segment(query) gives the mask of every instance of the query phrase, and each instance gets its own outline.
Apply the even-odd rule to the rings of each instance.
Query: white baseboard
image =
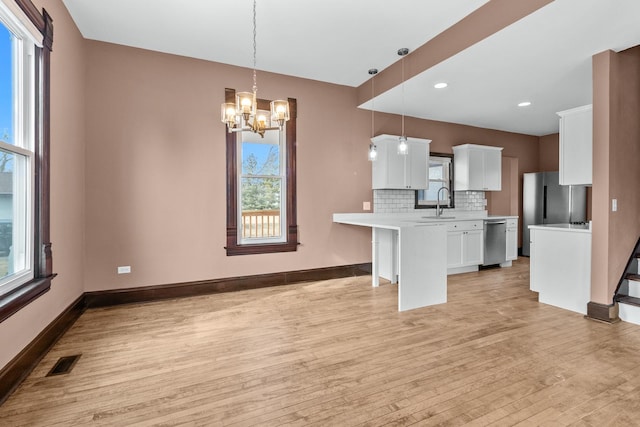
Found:
[[[448,268],[447,271],[447,275],[458,274],[462,273],[475,272],[479,271],[479,266],[477,265],[471,265],[473,266],[469,266],[454,268]]]

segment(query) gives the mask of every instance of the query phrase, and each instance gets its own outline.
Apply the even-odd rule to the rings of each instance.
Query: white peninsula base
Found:
[[[411,221],[358,218],[348,214],[334,214],[334,222],[368,227],[372,227],[372,286],[378,286],[380,276],[394,283],[398,281],[398,310],[403,311],[447,302],[447,226],[440,223],[419,223]]]
[[[558,224],[556,225],[541,225],[529,226],[531,243],[530,256],[530,289],[538,293],[539,302],[555,306],[583,314],[587,313],[587,305],[590,300],[591,276],[591,230],[586,226],[578,225]]]

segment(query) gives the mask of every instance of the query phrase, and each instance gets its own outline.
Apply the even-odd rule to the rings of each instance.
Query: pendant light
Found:
[[[375,95],[374,84],[375,75],[379,72],[374,67],[367,72],[372,76],[371,80],[372,84],[371,113],[371,138],[375,137],[374,133],[375,131],[374,120],[374,99]],[[377,148],[375,144],[371,141],[369,145],[368,158],[369,161],[377,161]]]
[[[405,133],[405,96],[404,92],[405,88],[404,73],[404,58],[409,52],[409,48],[402,48],[397,51],[398,55],[402,57],[401,61],[402,69],[402,84],[401,88],[402,94],[402,109],[401,136],[399,137],[398,148],[398,154],[403,155],[407,155],[409,150]]]
[[[260,134],[263,138],[265,130],[283,129],[284,123],[290,119],[290,114],[288,101],[284,100],[275,100],[270,103],[270,111],[257,110],[257,73],[256,68],[257,46],[256,5],[256,0],[253,3],[253,86],[251,92],[238,92],[236,95],[236,103],[223,103],[221,109],[221,121],[227,125],[229,132],[251,131]],[[272,122],[277,123],[278,127],[271,127]]]

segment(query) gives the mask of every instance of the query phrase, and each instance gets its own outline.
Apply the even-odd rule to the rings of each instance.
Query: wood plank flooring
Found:
[[[14,394],[0,408],[0,426],[64,426],[83,425],[138,426],[160,425],[231,426],[291,426],[518,425],[529,426],[548,425],[611,426],[640,425],[640,327],[623,322],[609,325],[584,319],[581,315],[538,303],[536,294],[528,290],[528,259],[519,259],[512,268],[492,269],[449,277],[448,303],[401,313],[397,312],[397,286],[386,284],[372,289],[369,276],[341,279],[135,305],[87,310]],[[83,353],[70,374],[44,377],[60,356]]]

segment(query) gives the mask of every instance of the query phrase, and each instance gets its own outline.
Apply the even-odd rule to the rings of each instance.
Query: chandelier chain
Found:
[[[254,0],[253,3],[253,91],[255,95],[257,92],[257,81],[256,70],[257,44],[256,39],[257,41],[256,8],[256,0]]]

